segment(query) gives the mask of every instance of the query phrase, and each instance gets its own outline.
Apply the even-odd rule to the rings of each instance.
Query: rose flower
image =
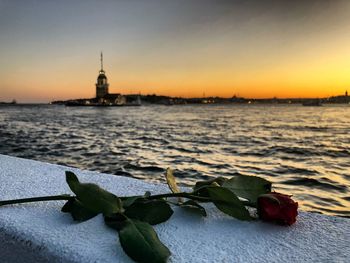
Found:
[[[296,217],[298,214],[298,203],[292,200],[290,196],[275,192],[270,193],[259,196],[257,203],[257,207],[259,218],[264,221],[270,222],[274,222],[281,225],[293,225],[296,221]]]

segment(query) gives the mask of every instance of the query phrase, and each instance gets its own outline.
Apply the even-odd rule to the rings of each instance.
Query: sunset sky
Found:
[[[322,97],[343,94],[350,89],[350,1],[344,0],[167,0],[64,1],[0,0],[0,102],[15,99],[20,102],[48,102],[52,100],[95,97],[95,81],[100,67],[99,56],[101,50],[104,54],[106,72],[110,85],[110,93],[154,93],[164,95],[188,97],[207,96],[231,97],[235,94],[246,97]]]

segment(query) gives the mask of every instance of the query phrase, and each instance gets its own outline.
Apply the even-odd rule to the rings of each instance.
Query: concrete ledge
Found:
[[[208,206],[208,217],[203,219],[175,208],[175,213],[169,221],[155,227],[160,238],[172,251],[170,262],[306,262],[348,262],[350,255],[350,219],[301,212],[297,223],[291,227],[282,227],[259,222],[242,222],[228,217],[219,212],[214,207]],[[122,250],[119,244],[117,233],[104,225],[102,215],[83,223],[76,224],[68,214],[60,212],[64,201],[53,201],[0,207],[0,254],[1,262],[132,262]],[[0,200],[55,194],[71,193],[65,182],[65,170],[75,171],[83,182],[94,182],[118,195],[128,195],[143,194],[146,190],[155,193],[169,192],[165,185],[157,185],[129,178],[91,172],[29,160],[0,155]]]

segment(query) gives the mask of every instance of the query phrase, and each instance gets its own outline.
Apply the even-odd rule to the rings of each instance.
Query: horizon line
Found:
[[[278,96],[270,97],[264,97],[260,98],[256,97],[247,97],[234,95],[230,97],[214,96],[207,96],[189,97],[177,96],[173,96],[158,94],[152,93],[154,94],[129,93],[131,94],[122,94],[120,95],[127,96],[133,96],[137,95],[144,96],[148,96],[167,97],[173,99],[183,99],[187,100],[194,99],[206,99],[210,98],[225,99],[232,99],[257,100],[313,100],[317,99],[324,100],[335,97],[344,97],[348,96],[346,91],[346,93],[341,95],[333,95],[325,97],[276,97]],[[9,103],[14,101],[18,104],[49,104],[56,101],[67,101],[74,100],[89,99],[93,99],[93,97],[91,98],[85,98],[63,99],[54,99],[50,101],[46,102],[18,102],[15,98],[10,101],[9,102],[0,100],[0,103]],[[116,93],[119,94],[121,93]]]

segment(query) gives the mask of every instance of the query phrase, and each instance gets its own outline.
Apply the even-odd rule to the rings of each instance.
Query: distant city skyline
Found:
[[[100,66],[100,51],[104,53],[104,69],[108,78],[110,92],[126,94],[135,93],[188,97],[216,96],[223,97],[239,96],[253,98],[285,98],[326,97],[343,94],[350,88],[350,2],[345,0],[311,0],[307,1],[275,0],[224,0],[212,1],[208,0],[90,1],[16,1],[0,0],[0,101],[36,102],[95,97],[95,85]]]

